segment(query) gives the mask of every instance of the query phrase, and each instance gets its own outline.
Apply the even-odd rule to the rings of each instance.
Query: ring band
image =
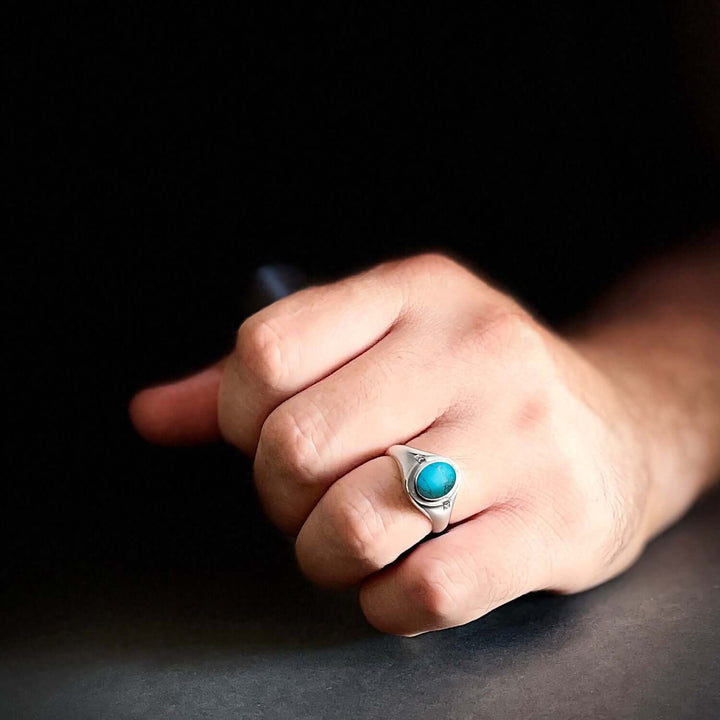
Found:
[[[394,445],[388,449],[386,454],[394,458],[400,467],[403,478],[403,485],[408,496],[414,505],[430,519],[433,533],[443,532],[448,526],[457,493],[461,483],[460,469],[448,458],[404,445]]]

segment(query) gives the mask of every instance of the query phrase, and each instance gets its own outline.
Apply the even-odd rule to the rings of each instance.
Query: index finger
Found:
[[[226,363],[220,389],[218,407],[220,429],[225,440],[250,454],[254,453],[263,423],[269,414],[285,400],[327,376],[366,350],[387,334],[402,312],[405,302],[405,293],[401,281],[393,276],[392,266],[381,266],[374,270],[328,285],[308,288],[268,306],[245,321],[238,331],[236,347]]]

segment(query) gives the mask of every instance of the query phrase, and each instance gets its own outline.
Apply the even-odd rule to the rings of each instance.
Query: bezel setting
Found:
[[[387,454],[394,458],[400,467],[402,474],[404,487],[412,504],[431,520],[433,534],[443,531],[447,528],[457,494],[462,483],[461,471],[452,459],[403,445],[395,445],[388,449]],[[437,498],[429,499],[420,494],[417,488],[417,481],[421,472],[431,464],[444,463],[450,466],[455,474],[455,482],[449,492]]]
[[[458,490],[460,481],[460,475],[459,470],[453,461],[448,458],[436,455],[413,453],[415,456],[415,464],[411,472],[406,475],[405,482],[406,489],[413,501],[418,504],[424,507],[437,508],[443,507],[449,509]],[[427,467],[437,463],[444,463],[450,466],[455,472],[455,480],[452,489],[446,494],[434,499],[430,499],[423,496],[417,489],[417,481],[421,472]]]

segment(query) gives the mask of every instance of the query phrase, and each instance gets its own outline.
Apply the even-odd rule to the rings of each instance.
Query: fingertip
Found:
[[[135,430],[143,439],[151,443],[162,444],[167,432],[167,419],[164,412],[163,393],[164,387],[155,387],[139,391],[130,401],[128,407],[128,415]]]
[[[216,441],[220,439],[217,415],[217,397],[222,373],[220,366],[213,366],[180,381],[144,389],[139,392],[129,401],[128,412],[132,425],[141,437],[150,443],[166,445],[202,444]]]

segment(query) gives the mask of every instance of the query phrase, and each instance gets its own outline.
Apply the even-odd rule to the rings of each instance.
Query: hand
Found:
[[[523,594],[543,588],[567,593],[586,589],[624,570],[638,555],[649,538],[664,521],[654,505],[646,435],[630,393],[578,350],[540,325],[518,304],[451,260],[433,255],[392,262],[334,284],[303,290],[260,311],[240,326],[235,351],[221,364],[190,380],[139,394],[131,408],[134,421],[144,435],[160,441],[210,438],[218,429],[225,440],[254,457],[256,487],[267,514],[284,533],[297,535],[296,550],[300,568],[312,581],[337,588],[360,583],[360,604],[369,621],[382,631],[408,635],[466,623]],[[430,522],[405,496],[397,465],[384,451],[399,442],[454,459],[464,476],[448,532],[421,542],[430,532]]]

